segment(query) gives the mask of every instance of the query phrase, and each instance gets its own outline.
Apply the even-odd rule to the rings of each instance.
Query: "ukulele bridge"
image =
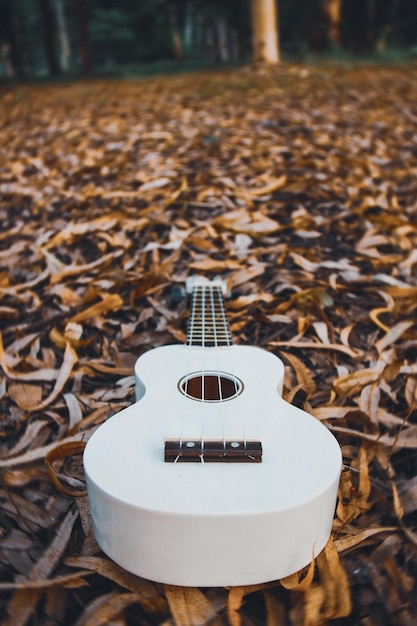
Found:
[[[170,438],[165,438],[165,462],[239,462],[260,463],[262,460],[262,445],[259,440],[217,439],[190,439],[184,438],[180,439]]]

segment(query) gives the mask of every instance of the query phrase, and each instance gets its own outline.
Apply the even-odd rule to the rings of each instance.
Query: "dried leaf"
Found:
[[[72,493],[83,491],[80,455],[71,455],[107,417],[133,402],[133,368],[136,358],[151,347],[184,341],[186,305],[178,295],[189,273],[216,274],[225,279],[233,297],[227,302],[235,341],[297,354],[287,368],[286,397],[293,400],[301,388],[310,395],[306,406],[341,442],[344,461],[334,533],[350,579],[354,612],[349,620],[366,624],[415,623],[412,573],[416,568],[417,527],[414,454],[417,447],[416,281],[417,249],[413,132],[415,121],[414,67],[326,66],[303,68],[288,62],[279,66],[148,78],[143,81],[96,80],[87,86],[76,81],[63,86],[6,85],[1,96],[0,310],[2,331],[0,342],[0,432],[3,518],[0,545],[4,585],[21,585],[32,611],[26,623],[105,623],[122,626],[133,620],[173,625],[173,617],[161,586],[133,577],[97,553],[86,497],[75,498],[80,518],[64,551],[75,569],[73,577],[59,558],[51,576],[31,576],[31,569],[61,530],[61,523],[74,496],[57,490],[46,470],[45,456],[56,484]],[[229,593],[229,617],[235,623],[295,624],[342,621],[345,577],[324,553],[304,591],[286,590],[276,583],[248,586]],[[227,620],[226,589],[211,589],[185,595],[187,621],[205,620],[205,602],[213,626],[224,626]],[[124,591],[143,597],[136,608]],[[14,623],[25,616],[18,605]]]
[[[96,573],[130,591],[134,593],[142,595],[143,598],[152,598],[158,596],[158,590],[154,583],[134,575],[128,572],[115,563],[105,558],[90,556],[77,556],[73,557],[69,557],[65,560],[65,564],[69,566],[88,570]]]
[[[245,587],[239,586],[241,587],[234,587],[230,589],[228,597],[227,612],[228,622],[230,626],[242,626],[242,619],[239,611],[242,605],[243,600],[245,593]]]
[[[388,330],[385,336],[375,344],[375,346],[379,353],[383,352],[386,347],[390,345],[396,341],[412,326],[413,326],[414,322],[410,320],[406,320],[399,323],[392,328]]]
[[[36,441],[36,439],[39,433],[47,428],[47,422],[44,420],[31,420],[27,426],[23,435],[15,444],[12,448],[3,454],[3,458],[13,457],[21,453]]]
[[[100,626],[110,624],[114,618],[121,614],[124,609],[133,604],[140,604],[145,609],[153,608],[150,602],[143,599],[140,594],[130,593],[119,593],[115,592],[101,596],[87,606],[79,620],[73,626]]]
[[[266,609],[266,626],[285,626],[286,621],[285,614],[286,613],[285,606],[280,602],[278,600],[271,591],[263,591]]]
[[[58,444],[59,446],[74,442],[86,442],[93,431],[84,431],[77,434],[62,439],[59,444],[56,443],[55,441],[50,444],[36,448],[18,456],[8,459],[0,460],[0,469],[5,468],[10,468],[40,460],[45,458],[46,454],[55,448]]]
[[[315,561],[313,553],[312,558],[310,565],[309,565],[306,573],[304,570],[295,573],[280,580],[281,585],[285,588],[294,591],[305,591],[312,583],[314,575],[315,569]]]
[[[353,358],[355,358],[361,354],[358,351],[339,344],[329,343],[324,344],[315,342],[299,341],[274,341],[269,343],[269,345],[275,347],[292,347],[300,349],[327,350],[340,352],[345,354]],[[349,377],[350,380],[350,374]]]
[[[31,407],[31,411],[38,411],[46,407],[54,401],[56,397],[60,394],[70,375],[74,366],[78,359],[77,354],[68,342],[65,350],[63,362],[60,369],[53,389],[49,396],[36,405]]]
[[[95,317],[99,315],[103,315],[109,311],[115,311],[123,305],[123,301],[119,295],[115,294],[107,294],[102,297],[101,301],[91,306],[85,310],[80,312],[72,318],[69,323],[76,324],[83,322],[88,321]]]
[[[164,585],[165,593],[174,621],[175,626],[201,626],[207,623],[210,619],[214,617],[216,613],[211,604],[200,590],[196,588],[186,587],[181,587],[169,585]]]
[[[61,444],[58,444],[47,452],[45,456],[45,462],[48,472],[53,483],[58,490],[67,495],[71,495],[75,497],[82,497],[86,495],[86,489],[79,490],[74,488],[70,488],[64,485],[58,476],[54,468],[54,461],[62,461],[66,458],[82,453],[86,444],[82,441],[73,441]]]
[[[304,624],[310,626],[314,626],[325,623],[329,619],[334,619],[348,616],[351,612],[352,606],[350,590],[348,578],[345,571],[341,565],[337,551],[335,547],[331,537],[324,549],[317,558],[317,566],[321,582],[310,585],[305,592],[305,613]]]
[[[75,588],[83,586],[87,584],[83,578],[92,574],[93,572],[86,570],[81,570],[68,575],[60,576],[51,579],[33,580],[29,580],[20,582],[8,583],[0,583],[0,590],[6,591],[11,590],[39,590],[57,587],[68,587]]]
[[[275,232],[279,229],[279,224],[275,221],[266,216],[261,213],[250,213],[244,209],[239,209],[225,214],[215,219],[212,223],[215,228],[219,228],[233,232],[246,234],[252,236],[269,234]]]
[[[241,190],[246,194],[253,197],[259,197],[263,196],[268,195],[281,188],[285,185],[287,181],[287,175],[283,175],[277,179],[273,180],[263,187]]]
[[[302,361],[290,353],[285,353],[285,358],[290,364],[294,370],[297,380],[297,381],[304,390],[309,395],[313,394],[316,390],[316,386],[312,377],[308,370],[302,362]]]
[[[42,389],[40,386],[22,383],[8,385],[8,392],[10,397],[21,409],[30,411],[32,407],[40,403],[42,395]]]
[[[79,514],[69,511],[60,527],[59,531],[46,551],[33,567],[30,573],[30,578],[34,580],[48,577],[56,565],[67,545],[72,531],[73,526]],[[4,626],[24,626],[27,622],[36,605],[39,598],[39,589],[25,589],[16,591],[12,597],[8,606],[8,619],[4,622]]]
[[[346,536],[340,539],[335,540],[334,544],[336,548],[339,553],[355,548],[361,544],[365,542],[370,538],[383,533],[392,533],[398,531],[397,527],[394,526],[390,527],[374,527],[355,534],[350,536]]]

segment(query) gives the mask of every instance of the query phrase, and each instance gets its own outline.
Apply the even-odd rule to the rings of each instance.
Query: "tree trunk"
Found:
[[[7,42],[3,42],[0,47],[0,60],[3,71],[4,76],[8,79],[14,78],[14,71],[10,55],[10,44]]]
[[[217,33],[217,56],[220,61],[226,62],[230,60],[229,51],[228,31],[226,19],[222,16],[217,16],[215,22]]]
[[[58,29],[58,37],[60,42],[61,58],[61,68],[64,73],[67,73],[69,69],[70,55],[70,50],[68,34],[66,24],[63,2],[63,0],[54,0],[55,12]]]
[[[183,36],[184,46],[187,53],[193,54],[194,52],[196,35],[195,31],[196,27],[196,18],[195,14],[192,9],[191,5],[187,2],[185,6],[185,14],[184,21]]]
[[[81,65],[80,72],[81,70],[81,75],[86,76],[91,73],[91,60],[89,36],[88,19],[87,5],[86,0],[76,0],[76,9],[79,40]]]
[[[367,26],[366,39],[367,47],[368,51],[373,51],[375,47],[376,37],[375,27],[376,5],[376,0],[367,0],[366,2]]]
[[[255,62],[260,61],[271,63],[278,63],[280,59],[279,54],[279,43],[276,0],[251,0],[252,16],[253,44],[253,56]]]
[[[56,76],[60,75],[60,67],[56,51],[56,26],[53,11],[49,0],[39,0],[39,4],[42,16],[43,36],[45,54],[50,76]]]
[[[391,13],[391,44],[402,47],[405,43],[402,40],[400,32],[401,14],[401,4],[400,0],[392,0]]]
[[[182,43],[178,25],[178,17],[176,8],[173,6],[171,6],[169,12],[170,24],[171,30],[172,42],[175,58],[178,60],[183,60],[184,57]]]
[[[1,43],[2,51],[1,53],[3,61],[5,74],[10,77],[15,76],[19,78],[25,78],[27,74],[28,69],[26,61],[22,34],[24,23],[24,15],[19,11],[16,3],[3,3],[0,9],[0,23],[3,28],[3,34],[4,38]]]
[[[331,44],[338,49],[341,45],[341,22],[342,4],[342,0],[325,0],[323,11],[327,21],[328,29],[328,36]]]

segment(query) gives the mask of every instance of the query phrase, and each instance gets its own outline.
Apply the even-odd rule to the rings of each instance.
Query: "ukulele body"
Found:
[[[324,547],[330,535],[342,462],[340,448],[332,434],[317,419],[281,399],[284,371],[282,360],[260,348],[234,345],[216,348],[173,345],[151,350],[139,358],[135,367],[137,402],[109,419],[90,438],[84,453],[84,462],[90,506],[95,534],[100,547],[116,562],[127,570],[150,580],[183,586],[224,586],[256,584],[285,577],[307,565]],[[262,462],[168,462],[164,461],[164,441],[171,437],[187,445],[189,441],[219,439],[242,442],[254,438],[262,443]],[[196,391],[189,382],[190,377],[206,381],[215,376],[234,381],[232,387],[226,383],[220,398]]]

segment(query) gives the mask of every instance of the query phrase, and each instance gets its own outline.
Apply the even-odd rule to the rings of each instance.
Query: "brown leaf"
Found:
[[[228,622],[230,626],[242,626],[242,619],[240,613],[240,611],[245,593],[245,587],[240,586],[238,587],[232,587],[229,592],[228,599],[227,608],[227,612]]]
[[[312,377],[305,365],[302,362],[302,361],[290,353],[285,353],[284,358],[289,362],[295,373],[297,381],[308,395],[312,395],[316,390],[316,386]]]
[[[158,593],[156,586],[151,582],[134,575],[128,572],[115,563],[105,558],[90,556],[76,556],[74,557],[69,557],[65,560],[65,564],[69,566],[88,570],[96,573],[112,581],[134,593],[139,594],[144,598],[150,598],[155,597]]]
[[[31,580],[6,583],[0,583],[0,590],[40,590],[57,587],[65,587],[78,588],[87,585],[87,582],[83,578],[90,575],[94,572],[86,570],[81,570],[74,573],[56,577],[51,579]]]
[[[14,367],[9,364],[15,361],[4,349],[1,331],[0,333],[0,364],[6,376],[12,380],[33,381],[48,381],[55,380],[57,375],[57,370],[48,368],[43,368],[29,372],[16,372]],[[18,363],[21,359],[16,359]]]
[[[36,441],[37,437],[41,431],[44,431],[45,429],[49,430],[47,422],[44,420],[31,420],[28,424],[25,430],[23,435],[18,439],[13,447],[8,451],[3,453],[3,459],[11,457],[15,457],[16,455],[20,454],[30,446]]]
[[[0,459],[0,469],[5,468],[10,468],[44,459],[47,453],[52,450],[58,445],[64,445],[68,443],[85,441],[86,442],[94,429],[89,430],[91,431],[84,431],[60,440],[59,444],[55,441],[47,445],[39,447],[19,455],[19,456],[8,459]],[[107,406],[105,411],[108,411]]]
[[[65,350],[63,362],[60,369],[53,389],[47,398],[35,405],[31,407],[30,411],[38,411],[45,408],[52,403],[61,392],[69,377],[75,364],[78,359],[77,354],[68,342]]]
[[[393,327],[389,329],[385,336],[375,344],[376,350],[380,353],[384,351],[386,347],[390,345],[396,341],[410,328],[414,325],[414,321],[410,320],[405,320],[400,322]]]
[[[132,593],[122,593],[114,592],[99,597],[88,605],[83,612],[82,616],[78,619],[74,626],[103,626],[111,623],[114,618],[121,614],[124,609],[133,604],[139,604],[145,609],[154,609],[155,603],[159,609],[161,602],[153,601],[154,605],[151,602],[144,600],[140,594]]]
[[[287,175],[282,175],[282,176],[269,182],[268,184],[262,187],[247,189],[242,190],[245,194],[256,198],[257,197],[268,195],[281,188],[285,185],[287,181]]]
[[[34,580],[48,577],[53,570],[65,549],[70,538],[73,526],[79,514],[69,511],[62,523],[57,534],[48,548],[32,568],[30,574],[30,579]],[[4,626],[24,626],[35,608],[40,596],[39,589],[26,589],[16,591],[12,597],[7,607],[8,617],[4,623]]]
[[[189,266],[192,270],[201,271],[199,272],[210,271],[235,270],[241,268],[241,265],[239,262],[231,260],[218,260],[207,257],[205,259],[198,261],[191,262]]]
[[[314,554],[312,554],[312,560],[306,572],[304,569],[291,575],[281,579],[280,584],[285,588],[294,591],[306,591],[311,584],[313,580],[315,569],[315,563]]]
[[[251,213],[244,209],[239,209],[225,214],[213,220],[213,227],[238,233],[244,233],[252,236],[269,234],[275,232],[280,228],[277,222],[259,212]]]
[[[21,487],[40,480],[49,480],[49,475],[47,470],[39,468],[26,468],[19,470],[14,469],[12,470],[2,470],[2,480],[5,487]]]
[[[355,548],[365,542],[370,538],[380,534],[386,533],[390,534],[397,531],[398,529],[395,525],[390,527],[373,527],[360,532],[356,532],[351,535],[342,537],[334,541],[336,549],[340,553]]]
[[[285,606],[276,598],[274,594],[270,591],[265,590],[263,593],[265,602],[266,610],[266,622],[265,626],[285,626],[286,621],[285,614]]]
[[[68,265],[63,269],[54,273],[51,277],[51,284],[54,285],[70,277],[78,276],[81,274],[85,274],[93,270],[106,267],[122,254],[121,252],[112,252],[90,263],[78,265]]]
[[[40,403],[42,395],[42,389],[40,386],[23,383],[9,384],[8,391],[10,397],[21,409],[30,411],[32,406],[35,406]]]
[[[62,461],[67,458],[82,453],[85,447],[85,442],[81,441],[77,442],[73,441],[65,443],[58,444],[47,452],[45,456],[45,463],[51,479],[56,488],[62,493],[76,497],[82,497],[86,495],[86,490],[85,488],[81,490],[74,488],[70,488],[64,485],[54,469],[54,461]]]
[[[216,612],[209,601],[199,589],[190,587],[181,587],[170,585],[164,585],[165,594],[174,620],[175,626],[201,626],[205,624],[215,616]]]
[[[319,583],[314,583],[308,587],[305,593],[305,611],[304,624],[310,626],[317,626],[321,624],[325,624],[328,619],[334,619],[348,616],[351,612],[352,606],[349,582],[345,571],[341,565],[332,539],[331,537],[326,546],[317,558],[317,566],[320,578]]]
[[[88,321],[97,316],[119,309],[123,304],[122,298],[117,294],[106,294],[102,297],[101,301],[95,304],[75,315],[69,322],[73,324]]]
[[[292,347],[301,349],[322,350],[327,350],[339,352],[343,353],[353,358],[355,358],[360,355],[359,351],[353,349],[342,345],[331,343],[327,343],[325,344],[316,342],[298,341],[273,341],[268,343],[272,347]],[[350,381],[350,374],[349,379]]]

